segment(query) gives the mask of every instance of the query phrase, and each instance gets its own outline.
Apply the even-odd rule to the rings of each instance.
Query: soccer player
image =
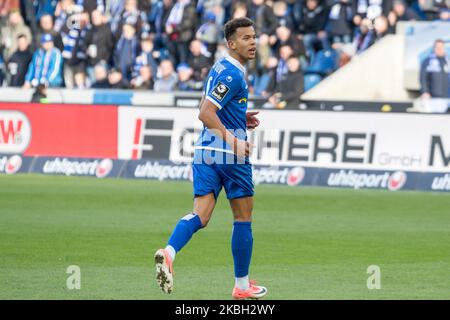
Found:
[[[253,246],[252,227],[251,229],[254,191],[252,179],[252,167],[248,159],[253,145],[247,141],[246,129],[254,129],[260,124],[256,116],[257,112],[247,112],[248,87],[245,81],[245,65],[247,61],[255,58],[256,50],[256,36],[252,21],[247,18],[238,18],[227,22],[224,28],[229,54],[213,66],[206,80],[204,94],[200,103],[199,119],[203,122],[204,128],[195,146],[193,165],[194,210],[179,221],[172,234],[165,249],[159,249],[155,254],[156,274],[157,282],[164,292],[171,293],[173,286],[173,263],[175,256],[187,243],[195,232],[206,226],[211,217],[220,191],[224,186],[234,218],[231,246],[234,261],[235,285],[231,295],[235,299],[257,299],[266,295],[267,289],[249,280],[249,269]]]

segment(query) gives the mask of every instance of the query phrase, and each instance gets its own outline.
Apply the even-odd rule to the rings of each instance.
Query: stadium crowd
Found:
[[[0,0],[0,85],[17,87],[116,88],[125,88],[161,91],[200,91],[203,87],[203,81],[213,63],[227,52],[222,31],[224,23],[230,18],[246,16],[254,20],[258,39],[257,58],[249,64],[247,70],[250,93],[266,97],[276,106],[283,107],[290,103],[296,103],[301,93],[349,61],[353,55],[365,50],[387,34],[394,32],[397,22],[407,20],[450,20],[450,0],[218,0]]]

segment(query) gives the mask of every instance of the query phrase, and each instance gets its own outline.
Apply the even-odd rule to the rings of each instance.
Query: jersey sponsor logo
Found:
[[[239,103],[246,103],[247,102],[247,98],[241,98],[239,101]]]
[[[226,95],[230,90],[230,88],[224,84],[220,82],[218,82],[218,83],[212,91],[211,95],[215,98],[220,101],[222,101]]]

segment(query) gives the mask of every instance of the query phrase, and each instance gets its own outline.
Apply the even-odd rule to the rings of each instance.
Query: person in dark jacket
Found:
[[[39,21],[39,26],[36,34],[34,38],[34,48],[38,48],[40,44],[40,39],[42,35],[48,33],[52,35],[54,40],[54,44],[56,48],[57,48],[62,52],[64,49],[64,45],[62,39],[61,34],[55,31],[54,28],[54,20],[52,15],[48,14],[44,14]]]
[[[102,61],[109,63],[111,59],[114,47],[114,39],[113,34],[110,28],[106,23],[106,17],[100,10],[94,10],[91,15],[92,24],[88,28],[84,43],[87,54],[87,68],[86,68],[89,79],[92,84],[95,80],[94,73],[94,66]]]
[[[278,24],[278,20],[274,13],[272,8],[266,4],[264,0],[252,0],[248,13],[248,17],[255,21],[255,31],[258,36],[263,34],[274,35],[275,31]]]
[[[25,80],[25,76],[29,65],[32,59],[33,55],[30,49],[30,44],[26,36],[21,33],[18,37],[18,49],[11,57],[7,63],[7,69],[9,77],[9,86],[14,87],[23,87]]]
[[[444,40],[439,39],[434,42],[434,49],[432,54],[422,62],[420,73],[420,78],[422,97],[425,98],[449,98],[450,84],[450,61],[446,55]]]
[[[329,44],[327,40],[327,35],[325,31],[325,27],[327,22],[328,12],[323,4],[320,4],[319,0],[306,0],[306,4],[303,9],[301,14],[301,18],[299,22],[299,30],[302,35],[303,33],[303,40],[306,51],[309,57],[313,56],[314,50],[314,44],[318,41],[322,42],[322,48],[328,48]]]
[[[352,21],[353,17],[352,6],[352,0],[327,0],[327,3],[330,9],[328,17],[328,21],[326,25],[326,29],[328,36],[331,40],[331,44],[338,43],[352,43]]]
[[[197,27],[197,15],[195,5],[189,0],[178,0],[172,8],[170,13],[165,23],[165,30],[167,34],[167,43],[170,53],[177,64],[182,62],[186,63],[189,55],[189,43],[194,38]]]
[[[290,108],[290,109],[297,108],[300,102],[300,97],[304,90],[304,75],[302,71],[300,66],[300,62],[297,56],[292,55],[288,58],[287,63],[288,69],[288,73],[284,75],[280,82],[276,85],[276,92],[269,98],[269,102],[274,106],[279,109]]]

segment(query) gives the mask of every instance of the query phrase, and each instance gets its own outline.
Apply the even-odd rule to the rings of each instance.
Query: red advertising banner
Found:
[[[93,158],[104,158],[117,159],[118,115],[118,106],[74,105],[37,104],[23,103],[0,103],[0,154],[22,154],[26,156],[47,156]]]

